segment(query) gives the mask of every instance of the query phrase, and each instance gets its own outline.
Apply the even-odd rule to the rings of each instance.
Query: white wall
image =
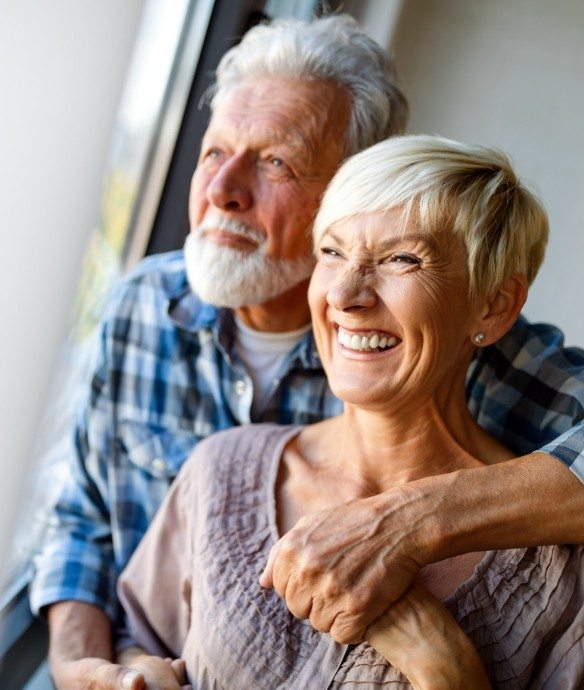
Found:
[[[144,0],[1,0],[0,15],[0,337],[0,564],[25,476],[58,347],[65,337],[80,271],[80,259],[97,219],[101,184],[116,108]]]
[[[541,196],[550,216],[551,239],[545,263],[531,291],[525,311],[532,320],[552,321],[564,329],[568,343],[584,345],[584,169],[582,162],[584,146],[584,1],[576,0],[405,0],[393,38],[393,49],[404,88],[412,107],[410,131],[434,133],[474,143],[498,146],[510,155],[520,174]],[[365,18],[375,39],[387,13],[387,0],[370,0]]]

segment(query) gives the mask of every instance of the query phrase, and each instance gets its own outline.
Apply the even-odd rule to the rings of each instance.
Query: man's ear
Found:
[[[483,302],[479,309],[470,336],[474,345],[486,346],[495,342],[505,334],[516,321],[527,298],[527,281],[524,274],[516,274],[506,279],[496,292]]]

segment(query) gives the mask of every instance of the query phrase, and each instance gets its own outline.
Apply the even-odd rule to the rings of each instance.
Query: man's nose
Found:
[[[245,161],[241,157],[233,156],[223,163],[212,179],[207,189],[207,196],[210,203],[223,210],[245,211],[250,208],[253,202],[250,186],[250,171]]]
[[[377,303],[378,297],[371,283],[373,278],[366,272],[366,270],[357,269],[347,270],[343,275],[338,278],[329,290],[327,294],[327,301],[330,306],[340,311],[354,311],[370,309],[374,307]]]

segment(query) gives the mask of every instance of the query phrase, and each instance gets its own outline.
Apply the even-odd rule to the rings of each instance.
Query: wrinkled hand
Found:
[[[273,588],[284,598],[289,609],[296,617],[309,619],[314,628],[322,632],[329,632],[338,643],[355,643],[361,641],[367,627],[404,593],[421,567],[426,564],[420,526],[431,518],[435,502],[428,494],[410,484],[380,495],[355,501],[303,517],[292,530],[285,535],[273,546],[265,569],[260,578],[260,585]]]
[[[116,664],[104,659],[91,657],[73,661],[67,661],[51,664],[51,673],[56,690],[78,690],[82,689],[101,690],[144,690],[146,686],[144,676],[137,671],[122,665]]]
[[[471,686],[474,690],[487,690],[490,686],[485,670],[472,643],[443,604],[416,578],[406,593],[367,629],[365,636],[369,643],[396,668],[406,676],[416,690],[465,690]]]
[[[98,658],[87,658],[79,660],[59,663],[58,668],[51,669],[55,686],[59,690],[190,690],[191,686],[186,684],[186,677],[182,660],[166,660],[155,657],[144,657],[137,658],[131,665],[122,665]]]
[[[192,690],[192,686],[187,683],[185,665],[183,659],[163,659],[159,657],[144,654],[133,659],[131,663],[131,668],[141,673],[145,678],[147,690]]]

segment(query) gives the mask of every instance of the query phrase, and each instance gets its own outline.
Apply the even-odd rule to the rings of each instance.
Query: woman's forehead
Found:
[[[408,217],[401,206],[386,211],[360,214],[342,219],[336,222],[323,233],[319,244],[332,240],[345,249],[378,254],[388,252],[397,247],[406,245],[410,248],[424,249],[436,255],[449,255],[467,259],[467,249],[463,240],[448,227],[425,228],[412,217]]]

